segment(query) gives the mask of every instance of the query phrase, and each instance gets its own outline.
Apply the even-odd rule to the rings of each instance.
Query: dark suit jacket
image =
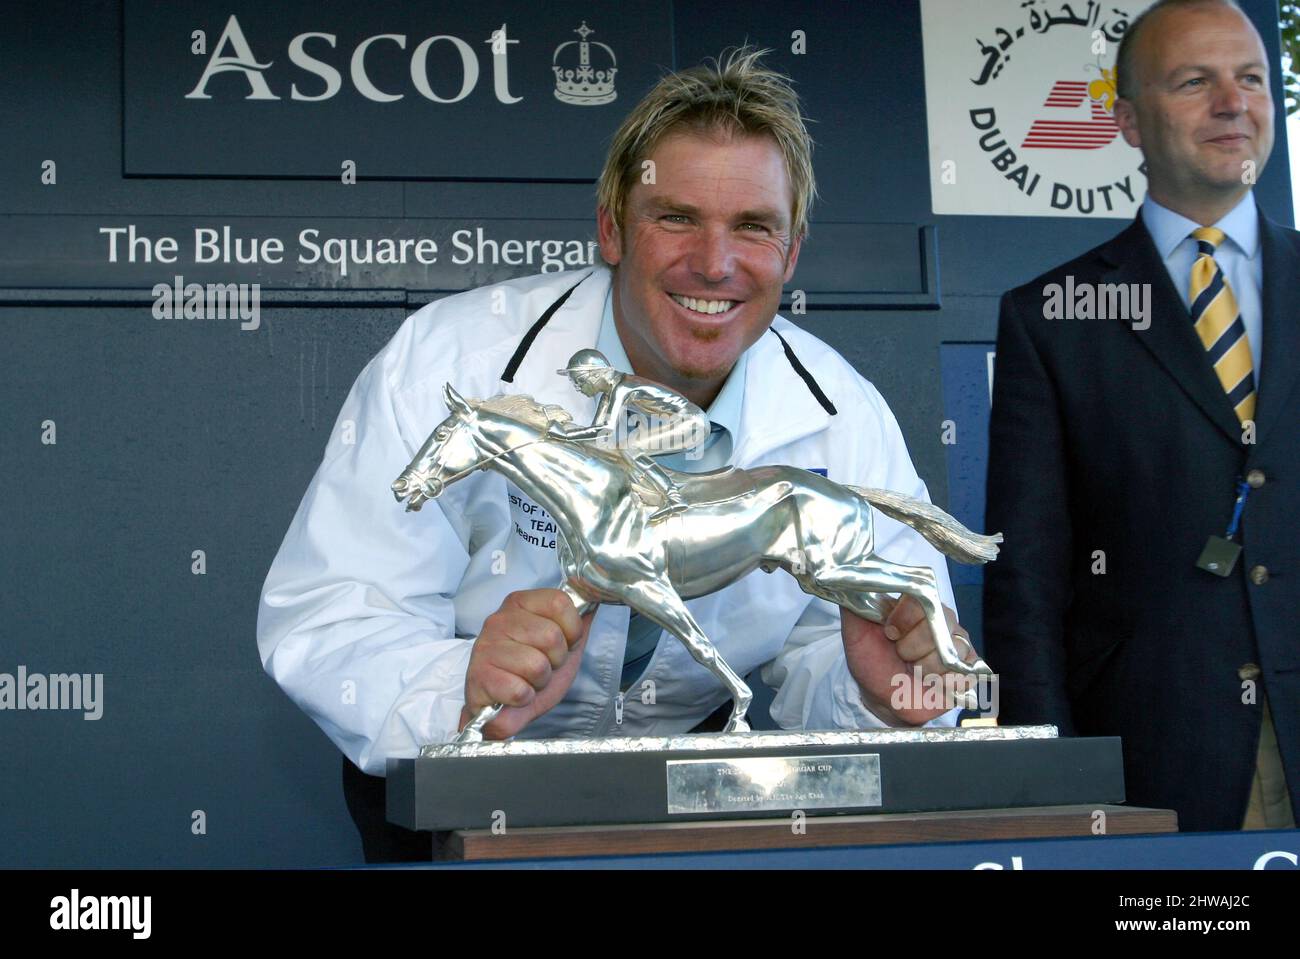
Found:
[[[1254,445],[1243,445],[1242,432],[1141,218],[1114,239],[1002,297],[990,436],[986,526],[1006,533],[1002,554],[985,572],[984,631],[988,661],[1000,674],[1002,723],[1057,723],[1063,735],[1122,736],[1129,803],[1176,809],[1184,830],[1238,830],[1245,814],[1261,724],[1261,706],[1243,703],[1243,680],[1257,664],[1270,703],[1294,809],[1300,813],[1300,236],[1261,217],[1263,342]],[[1044,286],[1086,283],[1151,284],[1151,326],[1140,332],[1123,319],[1044,319]],[[1245,550],[1226,579],[1195,568],[1208,536],[1224,534],[1233,510],[1236,480],[1261,470],[1265,484],[1249,493],[1240,538]]]

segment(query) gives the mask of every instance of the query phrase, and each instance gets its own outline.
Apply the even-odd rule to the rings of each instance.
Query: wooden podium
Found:
[[[695,852],[780,849],[1085,836],[1094,835],[1097,811],[1105,812],[1105,835],[1125,835],[1177,832],[1177,815],[1171,810],[1108,805],[1071,805],[1004,809],[807,817],[797,824],[791,817],[737,820],[583,826],[512,828],[498,834],[489,829],[467,829],[433,833],[434,861],[474,861]]]

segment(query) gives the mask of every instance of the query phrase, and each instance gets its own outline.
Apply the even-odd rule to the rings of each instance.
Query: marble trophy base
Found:
[[[802,811],[807,816],[941,811],[1120,803],[1124,798],[1122,759],[1118,738],[1059,738],[1054,726],[794,732],[705,733],[672,736],[490,742],[425,746],[416,759],[389,759],[387,766],[387,819],[408,829],[433,831],[766,818]]]

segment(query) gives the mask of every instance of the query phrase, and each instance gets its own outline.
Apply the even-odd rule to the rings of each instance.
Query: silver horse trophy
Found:
[[[942,608],[936,575],[929,567],[898,565],[874,555],[872,507],[911,527],[946,555],[965,563],[983,563],[995,558],[1002,534],[978,535],[932,504],[888,491],[842,485],[803,469],[787,466],[728,468],[701,474],[673,472],[687,509],[658,523],[649,519],[662,504],[646,494],[620,451],[598,443],[560,438],[551,427],[568,425],[573,419],[561,406],[539,404],[528,395],[498,395],[482,401],[465,398],[447,383],[444,394],[449,413],[391,487],[410,512],[439,496],[446,486],[480,468],[498,471],[548,511],[556,524],[561,588],[583,615],[599,603],[626,604],[675,636],[730,691],[734,705],[724,733],[749,731],[745,716],[752,697],[748,684],[722,659],[683,601],[717,591],[755,570],[785,569],[805,591],[877,623],[886,615],[875,596],[895,592],[916,597],[933,633],[939,657],[949,671],[970,675],[993,674],[981,659],[967,665],[957,651]],[[504,708],[499,704],[481,708],[453,742],[482,742],[482,728]]]

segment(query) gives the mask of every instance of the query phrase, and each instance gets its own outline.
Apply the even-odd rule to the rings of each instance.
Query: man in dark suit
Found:
[[[1265,50],[1253,25],[1230,0],[1162,0],[1134,23],[1119,50],[1116,119],[1128,143],[1143,150],[1149,189],[1136,222],[1104,245],[1005,295],[1001,305],[990,438],[987,526],[1006,532],[1002,556],[986,570],[984,630],[989,661],[1000,671],[1003,723],[1055,722],[1064,735],[1121,736],[1129,803],[1175,809],[1187,830],[1288,827],[1300,805],[1300,236],[1259,214],[1250,188],[1272,151],[1274,118]]]

